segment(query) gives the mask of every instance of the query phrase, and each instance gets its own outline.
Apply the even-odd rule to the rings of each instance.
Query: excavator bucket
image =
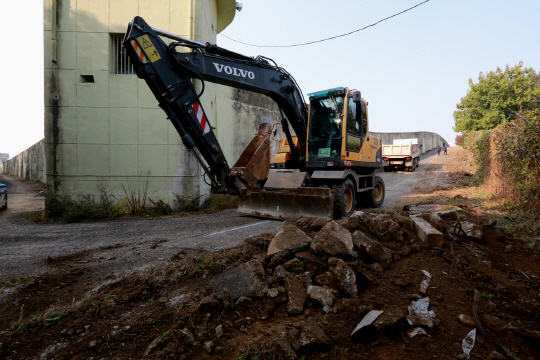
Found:
[[[304,217],[328,218],[332,219],[333,215],[333,197],[329,188],[307,187],[302,187],[306,177],[306,173],[302,172],[271,172],[265,184],[264,189],[255,188],[250,196],[245,197],[240,200],[239,206],[237,211],[243,214],[267,218],[282,219]]]
[[[270,138],[272,125],[267,123],[262,123],[259,127],[258,131],[244,150],[231,170],[231,179],[240,178],[244,180],[250,188],[254,188],[259,180],[266,179],[269,173],[271,158]]]

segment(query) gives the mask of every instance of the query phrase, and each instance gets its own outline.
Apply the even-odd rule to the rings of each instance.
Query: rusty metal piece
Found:
[[[300,187],[293,190],[262,190],[255,188],[250,196],[240,199],[240,203],[237,211],[243,214],[260,217],[279,219],[295,218],[300,217],[333,218],[333,197],[329,188],[307,187]]]
[[[238,178],[244,181],[249,189],[254,188],[259,180],[262,180],[267,178],[269,172],[271,160],[270,138],[271,132],[271,124],[264,123],[259,126],[257,134],[253,138],[244,150],[231,170],[230,178],[231,182]]]

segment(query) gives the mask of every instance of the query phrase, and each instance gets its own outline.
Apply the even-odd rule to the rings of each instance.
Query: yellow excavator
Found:
[[[323,217],[336,219],[352,215],[357,204],[366,207],[380,207],[384,201],[385,189],[383,180],[375,174],[382,166],[381,140],[369,135],[368,106],[358,90],[339,87],[308,94],[309,104],[305,104],[303,94],[291,74],[266,57],[250,57],[207,43],[201,43],[151,27],[140,17],[135,17],[128,26],[123,43],[138,76],[144,79],[179,134],[185,146],[193,151],[211,185],[212,192],[241,196],[238,212],[255,216],[276,218],[305,217]],[[205,80],[266,95],[273,99],[281,109],[282,121],[275,124],[262,123],[251,141],[233,166],[229,166],[199,100],[204,90]],[[278,151],[272,159],[270,141],[279,141]],[[203,83],[202,89],[198,94],[191,82],[195,78]],[[277,125],[281,125],[281,135],[277,138]],[[161,38],[169,38],[168,44]]]

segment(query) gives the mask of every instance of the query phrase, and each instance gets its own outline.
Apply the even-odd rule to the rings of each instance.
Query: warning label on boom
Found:
[[[161,59],[160,55],[148,36],[149,35],[143,35],[137,38],[137,39],[147,56],[150,61],[153,62],[157,61]]]

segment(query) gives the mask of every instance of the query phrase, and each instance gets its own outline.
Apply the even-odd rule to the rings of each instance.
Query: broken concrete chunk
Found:
[[[460,314],[458,317],[459,321],[464,325],[468,327],[473,328],[476,326],[474,320],[468,315],[464,314]]]
[[[430,223],[423,219],[417,216],[410,217],[415,224],[415,228],[416,232],[420,239],[424,241],[428,246],[435,246],[439,247],[443,245],[443,234],[433,227]]]
[[[305,288],[313,284],[312,275],[309,271],[302,274],[296,275],[297,279],[299,279],[302,283]]]
[[[316,303],[323,307],[332,305],[335,298],[330,289],[323,287],[310,285],[307,289],[307,296]]]
[[[411,339],[418,335],[427,335],[427,334],[423,328],[417,327],[418,328],[414,328],[407,332],[407,334]]]
[[[321,327],[313,320],[310,319],[303,325],[301,334],[298,340],[301,348],[305,350],[316,350],[324,348],[330,346],[332,343],[330,339],[326,335]]]
[[[223,336],[224,332],[223,334],[223,326],[221,325],[219,325],[215,328],[216,336],[218,339]]]
[[[228,289],[234,301],[241,296],[252,297],[265,297],[268,289],[268,286],[265,281],[265,273],[261,263],[257,260],[253,259],[213,278],[210,281],[210,285],[214,293],[221,295],[224,289]]]
[[[416,301],[412,301],[408,308],[409,314],[406,318],[410,326],[426,326],[432,329],[433,325],[433,319],[432,314],[428,311],[430,299],[427,297]]]
[[[283,225],[278,231],[271,241],[268,247],[267,255],[269,256],[285,251],[289,251],[293,252],[300,251],[307,248],[311,240],[305,233],[293,225]]]
[[[435,213],[442,219],[445,220],[459,221],[459,215],[457,211],[455,210],[446,210],[444,211],[439,211]]]
[[[341,290],[343,290],[347,295],[352,296],[356,296],[358,293],[356,282],[356,277],[355,273],[343,260],[339,259],[335,268],[333,272],[336,279],[337,280]]]
[[[359,230],[357,230],[352,234],[352,238],[354,246],[356,246],[357,249],[361,249],[361,244],[366,241],[372,240],[370,237],[363,232]]]
[[[337,280],[336,280],[331,272],[328,271],[324,273],[315,277],[315,282],[319,285],[328,288],[332,290],[338,290],[339,288],[339,284]]]
[[[311,222],[310,229],[312,231],[318,231],[324,227],[330,220],[331,219],[325,218],[317,218],[312,224]]]
[[[388,267],[388,266],[392,261],[392,252],[388,249],[375,240],[367,240],[360,243],[360,248],[361,258],[364,262],[369,263],[379,263],[384,268]]]
[[[474,347],[476,335],[476,329],[474,329],[469,332],[467,336],[463,339],[462,344],[463,353],[469,358],[470,357],[470,353],[473,347]]]
[[[378,331],[387,333],[392,332],[400,331],[404,324],[406,319],[405,318],[404,309],[396,305],[392,305],[385,308],[384,313],[376,319],[373,323],[374,328]]]
[[[193,334],[189,329],[185,328],[181,330],[180,330],[178,334],[180,340],[189,346],[194,346],[195,344],[195,339]]]
[[[326,253],[333,256],[340,254],[341,255],[349,255],[353,248],[352,236],[349,231],[334,221],[331,221],[324,226],[313,240],[310,246],[311,250],[317,253]]]
[[[430,213],[426,214],[423,214],[422,217],[423,219],[427,220],[430,224],[436,228],[443,228],[445,224],[444,223],[444,222],[437,213]]]
[[[274,298],[278,296],[279,294],[279,290],[276,288],[272,288],[268,290],[267,294],[268,298]]]
[[[285,336],[279,336],[274,340],[281,350],[282,350],[284,358],[288,360],[296,360],[297,356],[294,350],[289,342]]]
[[[352,337],[355,333],[356,333],[363,328],[372,324],[380,315],[384,313],[384,311],[380,310],[372,310],[366,315],[356,327],[351,334]]]
[[[305,302],[307,297],[307,293],[306,289],[302,284],[302,282],[295,277],[290,274],[285,280],[285,285],[288,297],[287,310],[289,314],[297,315],[303,312]]]
[[[204,314],[214,312],[220,309],[221,305],[219,301],[213,296],[207,296],[202,299],[197,308],[197,312],[200,314]]]
[[[274,276],[277,280],[281,281],[285,279],[289,274],[289,272],[282,266],[280,265],[276,267],[276,268],[274,271]]]
[[[423,280],[420,286],[420,293],[426,294],[427,292],[427,287],[428,289],[430,282],[430,278]]]
[[[213,351],[214,347],[214,342],[210,340],[210,341],[205,342],[204,347],[206,351],[210,354]]]

